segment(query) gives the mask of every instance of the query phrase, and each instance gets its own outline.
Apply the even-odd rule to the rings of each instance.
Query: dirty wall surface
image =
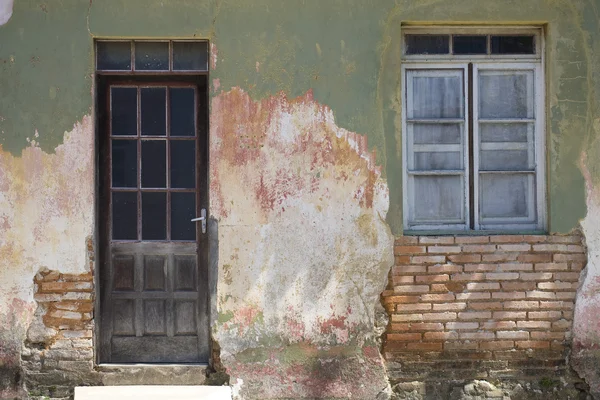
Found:
[[[6,386],[18,386],[21,343],[38,307],[33,297],[35,273],[45,268],[75,275],[90,271],[85,240],[94,234],[94,152],[93,38],[128,37],[151,38],[202,38],[211,40],[210,214],[218,224],[218,281],[213,336],[220,343],[223,362],[238,395],[281,397],[283,392],[309,396],[324,388],[329,396],[371,396],[387,389],[374,329],[376,311],[392,260],[393,235],[401,235],[400,27],[402,22],[547,24],[545,36],[549,229],[551,233],[568,233],[582,220],[589,260],[583,287],[579,291],[574,324],[574,358],[582,375],[600,392],[600,377],[588,366],[598,362],[600,291],[599,245],[600,125],[598,106],[600,53],[600,1],[404,1],[206,1],[49,1],[15,1],[9,21],[0,27],[0,301],[0,371]],[[356,378],[356,387],[340,387],[341,376]],[[272,377],[267,388],[259,382],[266,375]]]

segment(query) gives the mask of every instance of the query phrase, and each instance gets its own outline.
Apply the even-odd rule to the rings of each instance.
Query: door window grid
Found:
[[[110,114],[109,118],[111,147],[110,151],[111,163],[110,173],[111,191],[111,236],[114,241],[172,241],[196,241],[196,225],[188,221],[195,216],[197,199],[196,190],[196,178],[198,173],[196,165],[196,119],[188,129],[173,135],[173,130],[179,130],[173,125],[181,121],[171,123],[172,107],[171,100],[178,91],[193,91],[193,110],[197,110],[197,91],[195,86],[171,85],[112,85],[109,90]],[[165,90],[165,119],[164,134],[144,134],[142,120],[143,109],[142,96],[145,90]],[[119,134],[118,128],[116,133],[113,124],[117,110],[113,110],[113,103],[117,98],[113,92],[125,90],[135,91],[135,134]],[[131,179],[123,185],[115,185],[115,145],[126,143],[135,147],[135,178]],[[186,150],[187,156],[193,158],[191,165],[193,169],[192,179],[183,179],[185,184],[177,184],[185,174],[173,166],[182,163],[180,158],[171,153],[175,150]],[[162,170],[164,183],[151,185],[153,176],[145,179],[144,170]],[[156,169],[157,156],[161,151],[159,143],[164,143],[162,151],[164,165]],[[143,160],[145,154],[154,155],[149,164]],[[159,147],[159,151],[152,154],[149,147]],[[135,220],[135,232],[131,231],[130,224]],[[144,218],[146,214],[151,214],[152,218]],[[132,212],[136,213],[135,217],[128,214]],[[164,215],[159,211],[164,207]],[[121,115],[128,115],[126,110]],[[145,182],[151,184],[146,187]],[[164,230],[163,234],[157,230]]]
[[[403,157],[405,161],[404,210],[405,230],[532,230],[543,229],[545,222],[544,218],[543,141],[543,107],[541,62],[537,58],[537,53],[527,56],[533,61],[505,63],[501,60],[485,60],[464,64],[450,62],[405,63],[402,68],[402,85],[404,89],[403,136]],[[470,139],[462,142],[460,148],[469,157],[462,157],[463,163],[460,171],[449,168],[437,169],[416,168],[417,153],[423,148],[414,147],[414,128],[418,123],[439,124],[460,123],[460,120],[421,120],[414,119],[412,81],[417,74],[450,73],[461,69],[465,78],[463,87],[467,116],[460,137]],[[527,115],[488,115],[480,109],[485,99],[478,91],[481,78],[487,75],[525,76]],[[431,204],[431,197],[437,189],[446,206],[457,203],[448,200],[448,196],[465,196],[460,208],[454,208],[455,218],[443,218],[443,212],[428,220],[418,213],[417,204]],[[494,215],[494,200],[502,197],[489,188],[495,188],[497,193],[503,187],[510,191],[520,186],[515,197],[520,197],[519,216]],[[419,191],[416,185],[417,177],[450,176],[460,177],[463,173],[465,178],[456,182],[453,191],[437,182],[437,188]],[[501,127],[519,126],[520,137],[511,137],[510,128],[503,139],[490,138],[490,127]],[[503,153],[510,165],[494,169],[493,156]],[[444,143],[431,144],[430,148],[438,153],[456,150]],[[453,59],[464,61],[464,57],[448,56]],[[421,58],[406,54],[407,60]],[[510,156],[521,155],[521,160]],[[472,104],[468,99],[472,91]],[[472,148],[469,154],[469,142]],[[469,165],[470,157],[473,162]]]

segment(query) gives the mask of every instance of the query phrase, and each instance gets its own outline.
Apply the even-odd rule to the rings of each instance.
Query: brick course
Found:
[[[396,263],[390,273],[389,285],[382,295],[382,301],[390,317],[383,348],[393,382],[429,379],[441,379],[439,371],[449,372],[443,360],[453,359],[461,373],[461,379],[471,379],[513,376],[521,378],[544,376],[549,371],[566,371],[565,352],[569,345],[574,306],[580,271],[585,267],[586,255],[580,234],[560,235],[426,236],[410,236],[398,237],[394,246]]]

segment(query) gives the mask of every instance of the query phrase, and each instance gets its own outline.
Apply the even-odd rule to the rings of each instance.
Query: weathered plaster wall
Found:
[[[594,286],[599,274],[596,241],[600,168],[597,100],[600,64],[598,0],[458,1],[425,0],[245,1],[224,0],[198,1],[121,0],[48,2],[33,0],[17,0],[10,20],[0,27],[0,234],[0,327],[0,353],[1,366],[18,364],[18,349],[34,312],[33,277],[41,267],[76,273],[87,272],[85,238],[93,233],[93,122],[89,115],[93,105],[93,37],[198,37],[212,40],[215,64],[211,73],[211,211],[219,226],[219,257],[218,318],[213,331],[223,347],[224,360],[242,397],[250,389],[257,360],[276,376],[303,366],[322,359],[350,368],[338,360],[362,359],[366,368],[353,374],[381,371],[382,366],[371,336],[376,296],[385,284],[385,268],[392,251],[388,225],[394,234],[401,234],[401,151],[399,78],[401,22],[422,21],[441,23],[546,23],[548,189],[550,232],[567,233],[587,214],[584,224],[591,259],[574,323],[594,327],[600,296]],[[593,329],[574,329],[575,339],[584,350],[600,345]],[[333,393],[342,394],[334,375],[327,378]],[[311,388],[309,381],[292,384],[294,390]],[[356,353],[363,341],[369,354]],[[381,386],[379,377],[371,389]],[[279,370],[268,369],[279,362]]]

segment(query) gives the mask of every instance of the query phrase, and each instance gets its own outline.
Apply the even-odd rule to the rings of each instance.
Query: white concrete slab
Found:
[[[139,385],[137,386],[102,386],[76,387],[74,400],[128,400],[130,399],[157,400],[232,400],[231,388],[227,386],[159,386],[151,385],[145,386]]]

